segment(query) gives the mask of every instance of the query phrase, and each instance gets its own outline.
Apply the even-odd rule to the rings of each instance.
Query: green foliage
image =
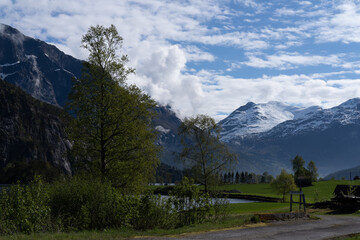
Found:
[[[5,167],[0,169],[0,183],[15,184],[18,180],[22,183],[28,183],[33,180],[35,175],[41,176],[44,181],[48,182],[52,182],[59,178],[62,174],[61,175],[61,170],[55,167],[48,162],[45,162],[36,160],[31,162],[26,160],[21,161],[12,161],[7,163]]]
[[[291,162],[292,162],[293,169],[295,181],[296,185],[301,188],[302,187],[312,186],[312,182],[316,182],[318,177],[317,168],[314,162],[311,160],[308,164],[307,168],[304,167],[305,162],[303,158],[301,156],[297,155]]]
[[[50,207],[48,206],[49,196],[47,189],[39,177],[36,177],[34,181],[27,186],[20,185],[19,183],[10,187],[9,189],[4,189],[0,196],[0,232],[1,234],[28,233],[44,231],[50,229]]]
[[[156,196],[151,193],[153,192],[149,192],[145,195],[141,196],[139,203],[138,212],[137,216],[133,220],[132,224],[135,229],[139,229],[141,230],[158,228],[167,229],[172,228],[176,226],[177,218],[177,212],[174,211],[173,206],[171,199],[166,200],[162,199],[160,195]]]
[[[194,185],[194,181],[184,177],[180,184],[175,187],[172,193],[172,198],[171,200],[175,210],[178,214],[178,225],[181,226],[204,222],[212,217],[218,218],[226,215],[228,203],[217,199],[213,200],[212,201],[208,193],[201,193],[198,187]]]
[[[309,175],[310,179],[311,177],[312,182],[316,182],[318,177],[318,175],[317,170],[318,170],[314,162],[311,160],[308,164],[307,168]]]
[[[301,176],[303,177],[307,175],[306,172],[306,170],[304,166],[305,162],[303,158],[301,156],[297,155],[296,156],[293,160],[291,160],[293,168],[294,176],[296,178],[300,177]]]
[[[221,128],[215,123],[215,120],[208,116],[204,115],[199,115],[192,118],[185,118],[180,127],[179,128],[179,133],[182,137],[182,143],[184,147],[181,156],[185,161],[189,163],[193,171],[196,181],[204,185],[206,193],[208,190],[208,186],[214,185],[221,180],[219,178],[219,173],[231,164],[235,159],[235,155],[230,153],[225,145],[219,141]]]
[[[293,176],[292,175],[288,173],[283,169],[280,174],[280,175],[277,176],[276,179],[271,182],[271,187],[278,193],[283,195],[283,202],[285,202],[285,194],[289,193],[288,192],[296,189],[296,187]]]
[[[121,46],[122,40],[113,24],[110,28],[105,28],[101,26],[91,27],[82,40],[82,46],[90,52],[89,58],[85,65],[81,79],[75,79],[69,98],[67,108],[76,117],[71,123],[67,131],[69,136],[73,141],[73,155],[79,164],[78,168],[88,171],[95,177],[99,177],[103,180],[108,179],[126,192],[137,192],[153,177],[158,160],[157,154],[159,149],[155,145],[156,133],[150,127],[153,114],[151,110],[155,105],[154,101],[137,87],[132,85],[128,86],[125,82],[128,75],[135,70],[124,66],[128,61],[127,56],[117,57],[116,52]]]
[[[251,217],[250,221],[254,223],[258,223],[261,222],[260,216],[259,215],[255,215]]]
[[[128,196],[124,196],[108,182],[103,182],[97,179],[89,180],[83,177],[75,177],[67,181],[57,182],[51,186],[50,200],[49,204],[51,208],[52,221],[57,224],[57,228],[68,230],[91,229],[101,229],[113,227],[129,226],[134,215],[136,215],[136,209],[139,203],[137,197]]]

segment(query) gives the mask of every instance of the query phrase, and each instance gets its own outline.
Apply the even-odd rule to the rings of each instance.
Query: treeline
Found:
[[[260,175],[259,174],[244,172],[243,170],[240,174],[237,170],[237,172],[230,172],[222,174],[220,177],[221,178],[223,183],[228,184],[233,184],[246,183],[250,184],[261,183],[270,183],[274,178],[273,176],[266,172]]]
[[[174,167],[168,165],[164,163],[159,163],[161,164],[157,167],[156,172],[155,182],[158,183],[176,183],[181,181],[185,175],[187,173]]]

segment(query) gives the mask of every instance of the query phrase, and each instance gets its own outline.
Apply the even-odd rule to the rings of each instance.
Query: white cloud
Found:
[[[314,34],[319,42],[342,42],[347,43],[356,42],[360,42],[360,3],[357,1],[342,1],[339,5],[334,8],[334,13],[328,14],[321,18],[317,22],[309,23],[312,28],[313,26]]]
[[[355,43],[360,42],[360,4],[356,1],[337,1],[333,4],[326,1],[302,1],[284,6],[275,2],[248,0],[219,1],[213,0],[125,0],[121,1],[113,0],[96,1],[92,0],[64,0],[60,1],[38,0],[17,1],[3,0],[0,4],[0,22],[11,25],[28,35],[53,43],[65,52],[79,58],[85,59],[88,53],[79,47],[82,35],[86,33],[89,26],[99,24],[107,26],[114,23],[124,40],[124,51],[130,56],[131,66],[135,67],[137,74],[132,76],[129,81],[141,87],[155,99],[163,104],[172,104],[183,116],[201,113],[206,113],[218,118],[225,112],[229,113],[247,101],[264,102],[275,100],[297,104],[312,105],[316,104],[330,106],[360,95],[360,79],[343,79],[344,75],[353,73],[360,68],[360,60],[356,57],[349,57],[334,49],[321,48],[321,43],[328,42]],[[261,69],[281,70],[282,75],[278,72],[271,76],[246,78],[239,76],[230,76],[233,72],[221,70],[217,66],[236,58],[232,67],[258,68],[261,75]],[[301,75],[292,75],[285,70],[314,66],[328,67],[328,71],[305,73]],[[239,9],[234,9],[230,3],[236,5]],[[301,47],[308,47],[304,52]],[[229,59],[227,54],[232,55]]]
[[[301,66],[313,66],[322,65],[338,66],[342,62],[338,55],[333,55],[328,56],[310,55],[303,55],[296,53],[282,53],[275,55],[268,55],[263,58],[253,55],[248,55],[249,61],[243,62],[233,64],[233,67],[240,67],[244,65],[246,66],[258,68],[273,68],[283,70],[297,68]]]
[[[309,1],[300,1],[299,4],[302,5],[311,5],[313,4]]]
[[[275,11],[275,15],[280,16],[295,16],[300,15],[304,13],[304,10],[300,9],[301,10],[297,10],[286,8],[280,8],[282,9],[278,9]]]

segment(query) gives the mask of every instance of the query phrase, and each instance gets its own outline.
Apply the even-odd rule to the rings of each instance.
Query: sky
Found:
[[[163,105],[169,105],[181,117],[207,114],[219,121],[239,107],[250,101],[257,103],[276,101],[303,107],[316,105],[326,108],[335,106],[351,98],[360,97],[360,1],[350,0],[302,1],[272,0],[100,0],[0,0],[0,22],[16,28],[24,34],[53,44],[66,53],[80,59],[86,59],[89,53],[80,47],[82,37],[90,27],[98,24],[107,27],[113,23],[124,40],[122,49],[119,55],[126,54],[130,57],[129,66],[136,68],[136,74],[129,76],[128,83],[135,84]]]

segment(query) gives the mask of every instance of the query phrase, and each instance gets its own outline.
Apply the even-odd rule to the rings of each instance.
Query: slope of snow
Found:
[[[218,124],[224,129],[221,133],[221,140],[227,142],[234,138],[247,136],[251,134],[265,132],[271,129],[281,123],[290,120],[303,118],[310,114],[319,110],[319,107],[312,107],[306,108],[291,106],[278,102],[273,101],[268,103],[258,104],[250,102],[236,110]]]
[[[14,63],[10,63],[0,64],[0,67],[4,67],[13,66],[20,63],[20,61],[18,61]]]
[[[347,101],[333,108],[320,110],[311,114],[306,117],[289,121],[282,123],[275,127],[265,134],[268,135],[273,135],[279,137],[283,137],[287,135],[293,135],[311,131],[322,131],[328,128],[332,124],[337,124],[346,125],[358,123],[360,122],[360,98],[355,98]]]

